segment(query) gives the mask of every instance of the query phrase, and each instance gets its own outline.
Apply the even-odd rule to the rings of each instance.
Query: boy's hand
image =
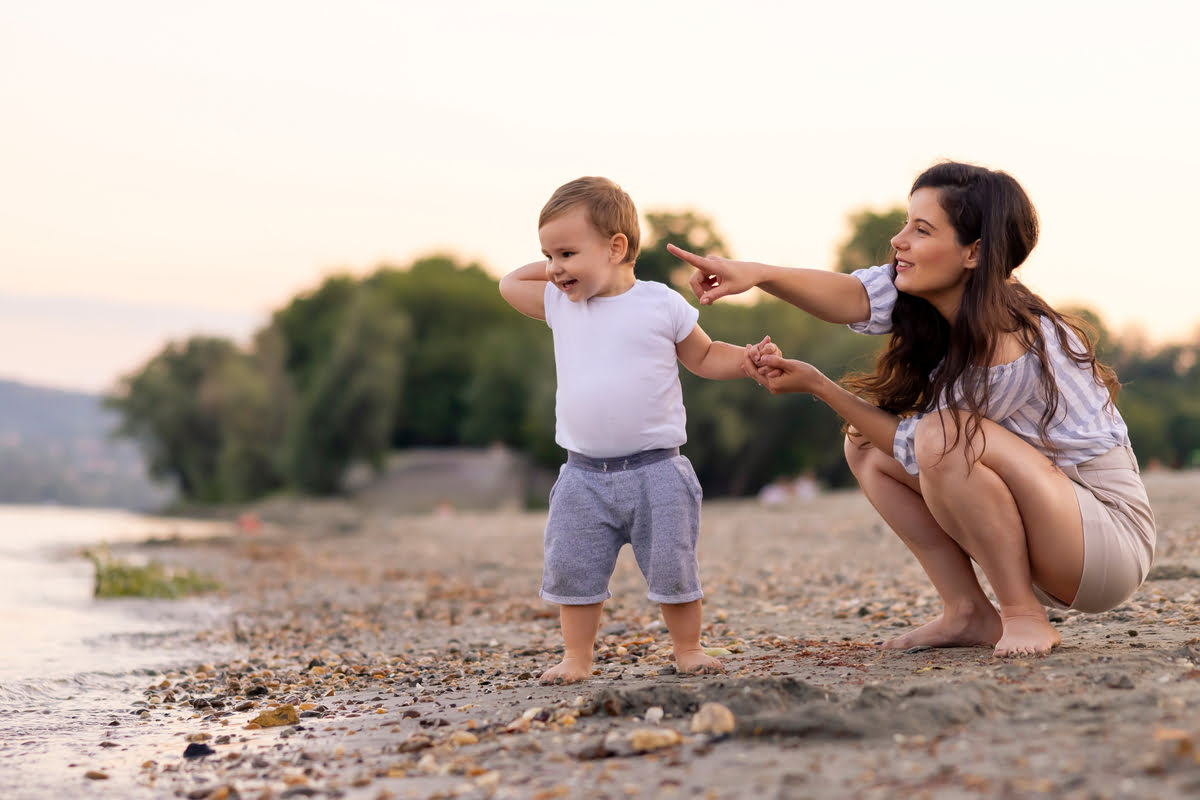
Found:
[[[782,356],[780,348],[772,342],[769,336],[765,336],[759,343],[746,346],[745,359],[743,370],[749,377],[754,377],[751,372],[757,372],[762,378],[776,377],[780,374],[779,370],[768,368],[762,361],[763,357],[769,355]]]

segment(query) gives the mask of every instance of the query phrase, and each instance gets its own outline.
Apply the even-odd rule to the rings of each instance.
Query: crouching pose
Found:
[[[1152,560],[1156,536],[1153,517],[1124,422],[1113,402],[1119,385],[1112,370],[1098,362],[1083,323],[1055,310],[1013,276],[1037,241],[1037,213],[1021,186],[1009,174],[949,161],[929,168],[913,182],[905,226],[890,240],[895,253],[890,264],[844,274],[700,257],[675,248],[675,254],[696,268],[691,284],[703,304],[757,286],[813,315],[870,334],[891,334],[873,373],[849,378],[846,390],[804,362],[750,352],[753,375],[773,392],[805,392],[823,400],[849,423],[844,455],[868,499],[918,560],[944,602],[940,617],[883,645],[892,648],[994,645],[996,656],[1046,653],[1062,640],[1046,615],[1045,606],[1100,613],[1125,601],[1144,581]],[[998,611],[978,583],[972,562],[978,563],[996,595]]]

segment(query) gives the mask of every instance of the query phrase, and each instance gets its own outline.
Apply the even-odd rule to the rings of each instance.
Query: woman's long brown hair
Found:
[[[1048,402],[1038,425],[1043,446],[1054,452],[1046,433],[1058,410],[1059,394],[1050,366],[1040,319],[1052,319],[1061,348],[1075,364],[1090,368],[1097,383],[1107,388],[1111,402],[1120,388],[1114,371],[1096,360],[1092,330],[1083,319],[1059,313],[1012,275],[1037,243],[1038,221],[1035,209],[1022,187],[1008,174],[958,162],[942,162],[926,170],[914,182],[910,194],[922,188],[934,188],[962,246],[979,241],[978,263],[967,279],[954,326],[927,301],[901,292],[892,314],[892,337],[879,357],[874,372],[848,376],[845,385],[891,413],[902,415],[930,411],[942,405],[967,411],[965,436],[971,446],[990,402],[987,367],[992,363],[1002,333],[1014,332],[1039,361],[1041,389]],[[952,415],[955,432],[947,447],[955,446],[964,432],[960,415]]]

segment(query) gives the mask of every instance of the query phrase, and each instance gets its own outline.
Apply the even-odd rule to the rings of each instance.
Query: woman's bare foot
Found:
[[[588,679],[591,674],[591,663],[568,657],[557,665],[549,669],[540,676],[539,683],[544,684],[561,684],[581,682]]]
[[[1061,643],[1061,636],[1043,613],[1037,614],[1005,616],[1003,620],[1003,634],[996,644],[994,655],[998,657],[1007,657],[1023,655],[1044,655]]]
[[[676,670],[681,674],[723,674],[725,670],[723,663],[719,660],[706,654],[702,648],[675,653]]]
[[[999,615],[991,606],[965,615],[951,617],[945,612],[936,619],[914,630],[883,643],[883,649],[908,649],[914,647],[963,647],[996,645],[1005,631]]]

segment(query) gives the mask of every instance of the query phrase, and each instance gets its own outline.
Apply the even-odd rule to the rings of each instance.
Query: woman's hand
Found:
[[[779,355],[767,353],[759,356],[756,369],[749,375],[774,394],[791,393],[815,393],[823,383],[829,381],[821,372],[808,363],[791,359],[786,359]]]
[[[667,248],[669,252],[687,263],[697,270],[690,279],[689,284],[702,305],[709,305],[719,298],[744,292],[758,284],[753,263],[736,261],[714,256],[701,256],[682,249],[672,244],[668,244]]]

